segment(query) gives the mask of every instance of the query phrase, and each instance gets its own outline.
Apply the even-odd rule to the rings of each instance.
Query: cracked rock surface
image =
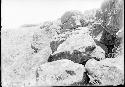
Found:
[[[89,34],[89,30],[88,28],[84,28],[80,27],[81,28],[77,28],[81,30],[75,30],[74,33],[73,31],[71,35],[68,36],[66,40],[61,43],[63,44],[60,44],[55,52],[49,57],[48,62],[54,61],[62,59],[67,59],[71,60],[76,63],[86,64],[85,63],[86,61],[92,58],[95,58],[97,60],[101,60],[105,59],[105,52],[100,46],[96,45],[95,41],[93,39]]]
[[[31,87],[66,86],[109,86],[124,85],[124,39],[124,30],[121,26],[121,21],[115,19],[123,18],[119,15],[122,13],[122,4],[117,0],[110,0],[109,4],[104,3],[104,8],[89,10],[91,11],[85,11],[84,14],[78,11],[73,10],[64,13],[61,17],[56,20],[52,21],[46,21],[41,24],[27,24],[17,29],[13,29],[9,30],[3,29],[1,32],[1,65],[2,87]],[[119,27],[117,27],[115,22],[118,22]],[[106,6],[110,4],[115,7]],[[114,11],[118,10],[118,12]]]
[[[85,78],[83,78],[85,70],[84,66],[80,64],[75,63],[67,59],[61,59],[63,60],[59,60],[47,63],[42,65],[37,69],[38,77],[35,79],[37,79],[37,83],[36,83],[39,87],[40,85],[45,86],[63,86],[73,84],[74,82],[78,82],[82,80],[82,77],[85,81]]]
[[[95,86],[100,85],[104,85],[102,86],[106,85],[110,85],[114,86],[124,84],[124,72],[123,67],[123,65],[121,69],[121,65],[124,63],[122,61],[124,60],[114,59],[107,59],[99,61],[93,60],[95,59],[91,59],[89,60],[88,60],[85,66],[87,71],[90,78],[90,83],[93,85],[97,85]]]

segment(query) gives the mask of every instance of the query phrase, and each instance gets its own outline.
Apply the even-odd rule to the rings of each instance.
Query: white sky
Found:
[[[104,0],[2,0],[2,12],[1,10],[2,18],[2,24],[3,28],[15,28],[20,26],[24,24],[35,24],[40,23],[45,21],[54,20],[61,17],[62,13],[63,15],[65,11],[72,10],[78,10],[83,12],[83,11],[88,9],[99,8],[101,4],[101,2]]]

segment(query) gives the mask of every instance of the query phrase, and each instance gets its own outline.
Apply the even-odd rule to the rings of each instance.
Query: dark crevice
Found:
[[[57,50],[58,46],[64,42],[64,40],[60,41],[52,41],[50,44],[51,50],[52,48],[52,53],[53,53]]]
[[[65,70],[67,74],[74,75],[75,75],[77,74],[73,71],[69,70]]]
[[[105,30],[104,30],[102,35],[102,39],[101,37],[100,41],[94,40],[96,44],[97,45],[101,47],[105,52],[105,57],[108,58],[115,58],[117,48],[120,46],[122,39],[117,37],[118,36],[114,35],[111,34]]]
[[[54,55],[50,55],[49,59],[48,57],[48,62],[50,62],[62,59],[67,59],[73,61],[74,63],[78,63],[84,65],[85,65],[86,62],[90,59],[91,59],[91,58],[90,54],[79,52],[81,51],[74,50],[72,54],[68,51],[58,53]]]
[[[31,47],[34,51],[34,53],[38,53],[38,48],[35,48],[31,43]]]

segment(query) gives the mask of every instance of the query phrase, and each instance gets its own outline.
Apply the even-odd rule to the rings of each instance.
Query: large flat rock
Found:
[[[74,82],[78,82],[83,80],[81,79],[85,79],[82,81],[84,81],[87,79],[82,77],[84,77],[84,75],[85,69],[83,65],[75,63],[67,59],[63,59],[61,60],[54,61],[52,62],[46,63],[40,66],[37,71],[37,79],[36,77],[37,81],[37,86],[61,86],[73,84]]]
[[[120,85],[124,84],[124,69],[123,65],[124,65],[122,58],[114,58],[114,59],[112,58],[108,59],[107,57],[107,59],[99,61],[93,60],[95,59],[88,60],[85,66],[87,71],[90,78],[90,83],[93,85],[104,85],[102,86],[106,85],[104,86],[108,85],[117,86],[115,85]]]

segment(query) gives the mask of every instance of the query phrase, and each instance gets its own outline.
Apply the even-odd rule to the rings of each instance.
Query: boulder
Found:
[[[89,46],[95,46],[96,45],[93,39],[89,34],[89,29],[85,27],[86,28],[80,27],[80,30],[77,30],[72,33],[73,34],[69,36],[66,40],[66,42],[65,40],[62,44],[61,43],[57,49],[57,51],[52,54],[55,54],[61,52],[70,51],[72,54],[73,50],[77,50],[81,52],[85,52],[85,48]]]
[[[68,38],[61,44],[60,44],[55,52],[49,57],[48,62],[57,61],[55,60],[64,59],[68,59],[76,63],[86,64],[84,63],[89,59],[94,58],[98,60],[101,60],[105,58],[105,51],[99,46],[97,46],[93,39],[89,34],[89,32],[88,28],[79,28],[79,30],[76,30],[70,34]]]
[[[51,50],[52,48],[52,52],[53,54],[56,50],[57,52],[57,49],[59,46],[61,44],[73,33],[69,31],[66,32],[64,32],[59,34],[52,37],[50,44]]]
[[[82,16],[82,13],[78,11],[74,10],[70,11],[68,11],[64,13],[61,17],[61,21],[63,30],[65,31],[65,29],[72,29],[82,26],[80,20]]]
[[[125,63],[121,62],[124,60],[120,60],[117,58],[111,59],[113,58],[108,59],[107,57],[107,59],[99,61],[97,61],[93,59],[88,60],[86,63],[85,67],[87,71],[90,78],[90,84],[93,85],[104,85],[102,86],[111,85],[115,86],[118,85],[123,85],[124,83],[124,72],[123,68],[124,70],[123,65]]]
[[[84,81],[87,79],[82,77],[84,77],[84,75],[85,69],[83,65],[75,63],[67,59],[61,59],[63,60],[59,60],[47,63],[44,64],[39,66],[37,70],[36,86],[67,86],[74,83],[74,82],[78,82],[82,80],[82,79],[84,79]]]

